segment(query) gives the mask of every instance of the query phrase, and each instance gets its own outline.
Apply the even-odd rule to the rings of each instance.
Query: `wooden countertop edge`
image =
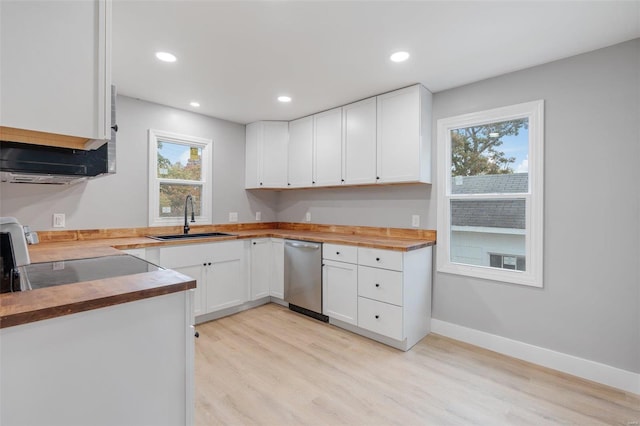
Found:
[[[4,293],[0,299],[0,328],[5,328],[115,305],[192,289],[197,285],[194,279],[172,270],[162,270],[157,271],[65,285],[18,293]]]

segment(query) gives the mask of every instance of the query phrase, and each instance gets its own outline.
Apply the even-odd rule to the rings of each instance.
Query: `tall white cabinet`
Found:
[[[0,126],[91,139],[110,140],[111,114],[111,0],[88,0],[63,2],[39,1],[22,1],[2,2],[0,13],[0,107]]]
[[[262,121],[248,124],[246,128],[245,165],[245,188],[284,188],[287,183],[287,158],[288,154],[289,126],[288,122],[274,121]]]
[[[332,186],[341,185],[343,181],[342,176],[342,163],[343,153],[342,130],[342,108],[336,108],[313,116],[314,124],[313,180],[312,184],[315,186]]]
[[[372,97],[343,107],[343,131],[344,145],[343,174],[344,184],[351,185],[376,184],[376,98]]]
[[[309,187],[313,185],[313,175],[312,171],[313,157],[313,116],[303,118],[289,122],[288,164],[288,178],[287,187]]]
[[[432,95],[421,84],[377,96],[377,183],[420,182],[431,182],[430,156],[431,148],[430,138],[431,128],[430,124]]]

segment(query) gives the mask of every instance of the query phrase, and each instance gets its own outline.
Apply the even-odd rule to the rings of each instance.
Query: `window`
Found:
[[[187,195],[191,195],[193,199],[196,218],[196,223],[210,224],[212,219],[211,205],[212,195],[210,155],[212,140],[149,129],[149,136],[149,226],[155,226],[184,224],[185,203]]]
[[[510,106],[438,120],[438,271],[518,284],[542,287],[543,171],[543,100]]]

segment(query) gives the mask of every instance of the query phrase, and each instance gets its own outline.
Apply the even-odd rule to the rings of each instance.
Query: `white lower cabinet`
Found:
[[[271,267],[269,272],[270,280],[269,284],[270,296],[283,300],[284,298],[284,240],[279,238],[271,238]]]
[[[357,325],[358,316],[357,275],[357,265],[349,263],[339,262],[323,259],[323,314],[353,325]]]
[[[270,295],[270,270],[272,262],[272,244],[270,238],[251,239],[250,252],[250,281],[251,295],[250,300],[256,300]]]
[[[405,252],[331,244],[323,244],[323,313],[330,317],[330,323],[379,341],[402,350],[408,350],[430,332],[431,304],[431,280],[432,248],[428,247]]]
[[[176,270],[197,280],[197,286],[194,297],[194,315],[201,315],[240,305],[248,301],[249,289],[247,277],[247,268],[242,241],[226,241],[217,243],[191,244],[159,248],[159,264],[163,267]]]

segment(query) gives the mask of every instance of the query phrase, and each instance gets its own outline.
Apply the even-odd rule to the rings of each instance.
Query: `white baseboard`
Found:
[[[431,332],[471,344],[506,355],[596,382],[640,395],[640,374],[559,352],[492,334],[432,318],[431,323]]]

